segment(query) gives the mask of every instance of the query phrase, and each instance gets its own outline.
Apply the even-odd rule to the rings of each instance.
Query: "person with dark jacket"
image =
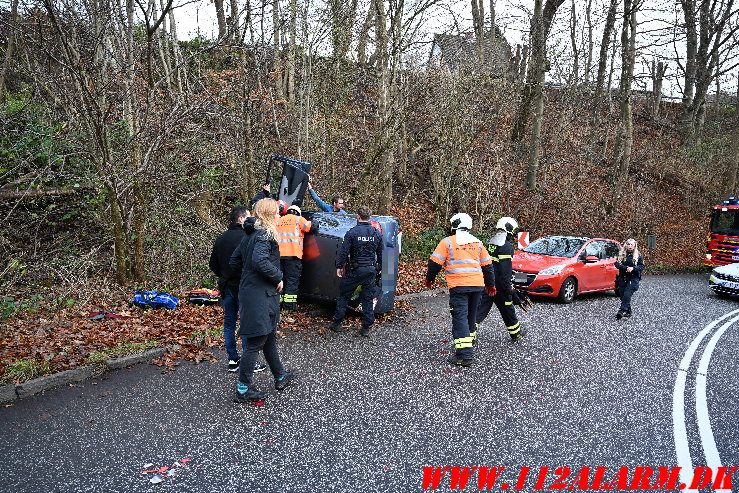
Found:
[[[243,206],[236,206],[230,212],[230,225],[227,231],[221,234],[215,241],[210,257],[209,266],[211,270],[218,278],[218,288],[221,295],[221,303],[224,310],[223,329],[224,341],[228,357],[228,372],[238,372],[240,358],[236,346],[236,339],[235,335],[236,323],[239,313],[238,289],[241,272],[232,269],[229,263],[231,256],[245,236],[244,224],[253,223],[248,209]],[[264,370],[266,366],[257,363],[255,370],[260,371]],[[246,342],[242,339],[242,353]]]
[[[374,321],[374,309],[373,302],[376,289],[375,282],[377,273],[381,271],[383,243],[382,237],[375,227],[370,223],[371,211],[369,207],[361,206],[358,210],[358,224],[352,228],[345,234],[340,252],[335,263],[337,275],[341,280],[335,313],[330,328],[337,333],[342,331],[341,322],[345,316],[348,301],[354,291],[361,285],[362,309],[363,320],[360,335],[368,337]]]
[[[495,273],[495,283],[496,291],[493,296],[483,294],[477,309],[476,320],[477,327],[488,315],[493,305],[497,307],[512,341],[516,341],[522,338],[525,332],[518,319],[513,305],[523,305],[512,285],[512,263],[514,248],[512,243],[514,234],[518,228],[518,224],[516,220],[510,217],[501,217],[496,225],[496,234],[490,239],[488,247]],[[477,332],[472,333],[474,343],[476,342]]]
[[[621,305],[615,317],[620,320],[623,317],[631,317],[632,313],[631,306],[631,299],[634,293],[638,290],[644,265],[643,258],[638,250],[636,240],[630,238],[625,241],[614,265],[619,271],[616,280],[617,291],[621,301]]]
[[[285,370],[280,359],[276,342],[276,331],[279,321],[280,310],[279,295],[283,288],[283,275],[280,269],[280,255],[277,237],[278,204],[274,200],[265,198],[257,202],[254,208],[255,222],[255,231],[244,237],[230,259],[230,265],[232,269],[241,271],[239,290],[239,297],[241,321],[239,335],[246,340],[246,347],[239,373],[239,380],[234,400],[239,403],[263,400],[267,394],[254,389],[252,382],[254,364],[260,351],[264,353],[265,358],[275,379],[275,387],[278,391],[286,388],[295,377],[295,372]]]

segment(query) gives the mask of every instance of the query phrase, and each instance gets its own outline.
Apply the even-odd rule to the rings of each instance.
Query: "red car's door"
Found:
[[[581,250],[578,257],[578,262],[575,266],[575,270],[579,283],[579,291],[583,292],[603,289],[605,285],[605,273],[606,266],[604,242],[600,241],[588,241]],[[587,257],[596,257],[599,261],[591,262],[585,261]]]
[[[618,273],[618,269],[616,269],[614,265],[619,253],[621,246],[618,242],[612,241],[604,241],[606,257],[604,279],[604,289],[614,289],[615,285],[615,279]]]

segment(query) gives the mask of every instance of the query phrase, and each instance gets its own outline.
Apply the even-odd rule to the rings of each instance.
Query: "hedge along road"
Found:
[[[445,362],[451,348],[450,320],[446,295],[413,299],[404,319],[387,324],[367,340],[346,332],[307,340],[303,334],[291,333],[279,341],[285,364],[302,372],[296,384],[278,395],[265,371],[255,381],[270,394],[263,408],[230,403],[237,376],[225,372],[223,363],[184,364],[170,375],[153,366],[140,365],[71,387],[59,388],[0,408],[0,491],[156,491],[163,488],[179,491],[422,491],[424,466],[506,466],[498,482],[517,483],[525,466],[531,468],[523,489],[531,492],[544,466],[550,468],[541,485],[552,485],[558,465],[571,468],[570,482],[588,466],[592,485],[595,468],[606,467],[604,483],[614,478],[619,468],[685,466],[686,453],[693,467],[711,464],[702,447],[712,439],[723,466],[739,465],[737,414],[739,403],[735,383],[739,321],[725,325],[737,316],[738,302],[716,298],[706,286],[706,275],[678,276],[646,276],[634,299],[634,318],[615,321],[618,300],[611,294],[587,295],[566,306],[540,299],[533,311],[520,317],[530,332],[525,340],[512,344],[495,312],[481,327],[476,367],[456,370]],[[680,391],[683,401],[684,444],[677,442],[674,397]],[[695,398],[702,393],[695,375],[705,374],[705,404]],[[479,471],[472,472],[466,489],[476,490]],[[452,473],[440,479],[439,488],[449,490]],[[705,420],[695,408],[707,413],[711,439],[706,435]],[[677,384],[683,372],[686,376],[682,390]],[[697,344],[695,338],[715,322]]]

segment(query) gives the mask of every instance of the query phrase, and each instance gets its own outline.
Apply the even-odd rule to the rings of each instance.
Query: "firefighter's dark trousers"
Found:
[[[368,266],[359,266],[350,273],[348,272],[342,279],[340,285],[340,292],[337,300],[336,311],[333,317],[334,321],[341,321],[345,316],[348,301],[358,286],[362,286],[361,294],[362,312],[362,325],[366,327],[372,326],[374,319],[374,311],[373,302],[375,291],[375,283],[376,273],[375,266],[370,265]]]
[[[450,289],[449,305],[452,318],[452,331],[455,345],[456,357],[464,359],[472,359],[473,355],[473,344],[474,338],[473,334],[476,330],[476,316],[481,296],[483,293],[483,288],[474,286],[470,287],[465,286],[461,286]]]
[[[281,295],[282,309],[289,310],[293,310],[297,309],[297,298],[299,287],[300,277],[302,270],[302,260],[294,256],[289,257],[281,257],[281,269],[283,273],[283,291]]]
[[[520,331],[521,327],[516,315],[513,303],[503,292],[497,292],[493,297],[488,296],[487,294],[483,293],[477,312],[476,320],[479,325],[488,315],[493,305],[497,307],[509,334],[514,338]]]

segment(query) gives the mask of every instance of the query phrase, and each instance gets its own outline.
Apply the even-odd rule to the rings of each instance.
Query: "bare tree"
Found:
[[[511,136],[511,140],[515,142],[521,142],[525,135],[532,105],[539,107],[538,101],[540,97],[543,105],[543,87],[546,71],[548,71],[548,61],[546,55],[546,43],[552,22],[557,10],[565,0],[546,0],[545,5],[543,0],[535,0],[534,12],[531,19],[530,32],[531,43],[529,60],[525,83]]]
[[[658,118],[660,106],[662,98],[662,90],[664,78],[668,65],[661,61],[657,62],[652,60],[651,69],[651,74],[653,91],[652,110],[652,118],[654,119]]]
[[[621,77],[619,87],[619,102],[620,118],[614,151],[614,185],[609,210],[613,211],[629,172],[633,142],[632,89],[636,51],[637,13],[640,6],[639,0],[624,0],[623,26],[621,35],[622,57]]]
[[[13,58],[16,41],[16,32],[18,20],[18,6],[19,0],[12,0],[10,14],[10,25],[8,31],[8,38],[5,52],[5,56],[0,74],[0,102],[5,101],[5,83],[8,72],[9,73],[11,61]]]
[[[683,107],[683,129],[686,140],[692,142],[698,135],[702,127],[705,113],[705,98],[711,83],[716,76],[721,74],[717,69],[721,52],[731,45],[736,46],[737,41],[734,35],[739,29],[739,23],[729,26],[729,21],[737,16],[739,12],[735,9],[733,0],[680,0],[685,22],[686,46],[686,58],[684,68]]]

